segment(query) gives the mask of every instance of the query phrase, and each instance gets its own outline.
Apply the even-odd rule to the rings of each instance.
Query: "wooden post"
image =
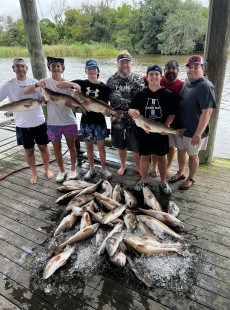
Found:
[[[216,98],[216,109],[213,111],[210,122],[210,134],[209,139],[208,146],[206,150],[199,153],[200,164],[207,164],[212,162],[213,158],[214,145],[221,100],[226,68],[226,66],[228,59],[230,40],[230,0],[210,0],[209,11],[209,15],[208,28],[206,38],[205,56],[206,68],[206,73],[210,81],[214,84],[215,88]]]
[[[43,50],[40,30],[39,26],[38,19],[36,4],[36,0],[20,0],[20,3],[25,32],[26,36],[28,49],[29,51],[32,70],[34,78],[39,80],[46,77],[46,67],[44,55]]]
[[[24,26],[30,58],[33,75],[33,77],[39,80],[46,77],[46,65],[43,50],[41,35],[38,21],[38,17],[36,5],[36,0],[20,0],[20,4]],[[43,112],[47,120],[47,111],[46,107],[43,107]]]

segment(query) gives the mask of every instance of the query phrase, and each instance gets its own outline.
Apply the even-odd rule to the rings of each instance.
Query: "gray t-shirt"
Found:
[[[176,115],[176,124],[177,128],[186,128],[186,131],[184,132],[184,136],[192,138],[195,133],[199,122],[200,116],[203,110],[210,108],[216,108],[215,99],[215,90],[213,84],[205,77],[203,77],[198,80],[194,82],[191,82],[187,79],[180,93],[179,98],[178,109]],[[202,138],[208,136],[209,132],[209,124],[202,134]]]

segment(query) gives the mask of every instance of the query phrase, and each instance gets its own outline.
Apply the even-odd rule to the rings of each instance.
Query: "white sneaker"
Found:
[[[70,171],[68,176],[68,180],[73,180],[77,178],[77,175],[76,170],[74,171]]]
[[[56,178],[56,182],[59,182],[57,183],[63,182],[67,174],[66,172],[59,172],[59,173]]]
[[[112,177],[112,173],[110,172],[106,169],[102,170],[104,169],[101,169],[101,175],[103,179],[108,179]]]
[[[90,169],[84,176],[84,180],[87,181],[91,179],[96,173],[95,169],[93,170]]]

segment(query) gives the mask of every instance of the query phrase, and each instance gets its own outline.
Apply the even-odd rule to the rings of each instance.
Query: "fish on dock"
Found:
[[[163,212],[161,211],[163,211],[160,204],[153,193],[152,192],[148,187],[144,187],[143,190],[144,201],[146,205],[153,209],[154,210]]]
[[[61,222],[57,228],[54,233],[54,236],[56,236],[62,232],[63,230],[71,228],[75,223],[77,219],[77,217],[72,211],[72,213],[63,218]]]
[[[47,279],[59,268],[64,265],[65,265],[67,260],[74,251],[76,246],[72,246],[67,249],[66,249],[62,252],[56,255],[49,260],[45,266],[42,277],[43,279]]]
[[[24,99],[17,101],[4,104],[0,106],[0,111],[4,111],[19,112],[23,112],[31,110],[36,107],[40,106],[42,103],[42,102],[36,99],[30,98],[26,99]]]

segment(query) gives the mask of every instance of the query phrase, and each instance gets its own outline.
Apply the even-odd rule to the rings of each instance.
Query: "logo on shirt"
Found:
[[[145,108],[145,117],[148,118],[152,119],[161,118],[162,116],[162,111],[160,106],[159,101],[158,99],[148,98],[147,100],[147,104]]]
[[[99,90],[100,89],[92,90],[89,88],[91,87],[86,87],[86,91],[87,89],[86,94],[86,95],[90,96],[95,97],[97,98],[99,95],[98,96]]]

